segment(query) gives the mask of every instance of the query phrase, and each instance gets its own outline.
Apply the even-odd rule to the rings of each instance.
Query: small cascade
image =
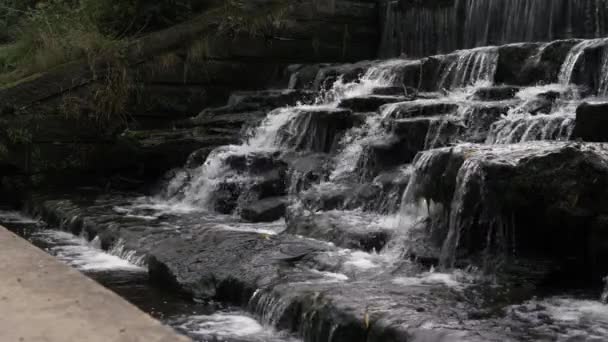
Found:
[[[125,229],[111,232],[120,238],[109,252],[143,266],[143,257],[126,247],[141,245],[144,253],[150,253],[150,275],[171,278],[199,298],[211,297],[243,304],[264,325],[299,333],[306,341],[351,340],[369,333],[370,324],[385,336],[411,336],[411,321],[424,326],[421,340],[433,335],[438,325],[459,332],[479,323],[483,331],[493,329],[502,318],[457,321],[460,316],[443,309],[457,305],[466,313],[486,312],[485,302],[453,295],[468,286],[450,276],[457,273],[492,272],[534,247],[553,258],[552,241],[562,242],[551,234],[562,216],[601,223],[606,213],[575,197],[560,198],[571,189],[596,192],[604,191],[603,148],[571,142],[578,106],[590,98],[585,86],[572,84],[586,50],[603,40],[551,43],[480,47],[416,61],[403,59],[328,67],[318,73],[315,83],[324,85],[315,101],[268,110],[243,136],[240,143],[214,148],[203,163],[189,161],[186,167],[175,172],[161,194],[136,208],[124,208],[124,196],[111,214],[124,219]],[[516,37],[535,39],[556,33],[535,31],[554,26],[546,21],[557,21],[558,3],[506,0],[491,5],[487,0],[455,0],[459,16],[466,15],[465,30],[472,34],[458,44],[472,45]],[[452,4],[444,1],[439,8],[424,6],[429,22],[449,29]],[[213,323],[232,325],[241,321],[232,317],[205,315],[186,321],[188,326]],[[537,63],[542,76],[518,77],[528,69],[510,64],[504,60],[512,54],[519,58],[517,64]],[[497,7],[506,13],[494,28],[481,15],[496,16]],[[105,210],[100,204],[80,219],[89,222]],[[498,271],[491,276],[491,293],[504,284]],[[540,3],[549,7],[545,22],[533,24],[542,9]],[[598,88],[601,95],[608,91],[608,81],[602,79]],[[394,17],[393,33],[385,32],[388,40],[402,24]],[[566,219],[560,233],[575,231]],[[393,1],[387,16],[398,10],[401,2]],[[602,68],[608,69],[608,55],[602,56]],[[480,278],[470,282],[486,291]],[[572,182],[560,180],[559,171],[571,178]],[[517,303],[533,298],[527,291]],[[568,249],[557,243],[556,255]],[[438,10],[444,11],[443,18],[433,18]],[[555,206],[542,197],[557,198]],[[502,336],[506,340],[523,329]],[[261,336],[260,325],[255,325],[255,334]],[[588,183],[576,183],[579,175]],[[537,245],[552,245],[545,251]]]
[[[123,239],[119,239],[108,251],[109,254],[120,258],[134,265],[142,267],[146,267],[146,259],[145,255],[139,255],[135,250],[131,250],[127,248]],[[98,240],[98,236],[96,239]],[[95,243],[95,239],[93,243]]]
[[[581,58],[584,54],[586,49],[604,41],[603,39],[599,39],[595,40],[585,40],[581,42],[576,45],[571,49],[563,63],[558,76],[558,80],[560,84],[567,85],[571,83],[572,79],[575,69]]]
[[[487,144],[507,144],[530,141],[549,140],[555,140],[562,141],[569,140],[574,130],[576,114],[576,109],[581,102],[577,88],[566,85],[554,84],[549,85],[525,88],[515,95],[522,101],[508,111],[506,116],[492,125],[486,141]]]
[[[487,144],[507,144],[530,141],[547,140],[555,140],[562,141],[569,140],[574,130],[575,114],[571,112],[567,113],[553,113],[548,115],[540,114],[534,116],[525,114],[519,115],[512,115],[496,123],[492,127],[491,132],[487,140]]]
[[[471,50],[464,50],[457,53],[457,58],[453,61],[448,63],[443,72],[437,89],[452,89],[461,88],[481,83],[492,84],[498,63],[498,50],[493,47],[485,47]]]
[[[263,181],[264,172],[271,170],[254,170],[260,166],[254,159],[277,159],[280,153],[288,151],[329,153],[343,147],[353,132],[349,132],[345,138],[341,138],[354,124],[355,119],[350,110],[338,108],[341,100],[371,94],[375,88],[396,86],[400,84],[398,70],[412,63],[406,60],[390,60],[375,64],[367,69],[363,75],[354,81],[346,82],[341,76],[336,80],[330,89],[323,91],[317,99],[315,105],[300,105],[275,109],[269,113],[259,126],[250,129],[241,145],[233,145],[221,147],[211,152],[204,164],[193,170],[178,172],[169,183],[164,193],[170,196],[159,200],[173,203],[174,207],[190,208],[190,210],[218,210],[218,204],[224,212],[232,212],[235,208],[233,202],[253,201],[259,195],[251,193],[253,187]],[[252,165],[236,166],[241,159]],[[218,203],[218,192],[226,194],[221,196]],[[225,197],[230,197],[228,206]],[[268,163],[282,163],[275,160]]]

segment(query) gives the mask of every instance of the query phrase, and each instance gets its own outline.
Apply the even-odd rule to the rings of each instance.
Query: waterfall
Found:
[[[204,210],[213,211],[217,190],[227,191],[245,196],[248,188],[260,181],[260,175],[252,175],[243,170],[235,170],[230,163],[240,156],[254,154],[258,155],[290,150],[299,151],[307,151],[330,152],[332,146],[338,146],[338,137],[330,133],[327,121],[316,122],[317,117],[328,118],[336,125],[344,124],[350,112],[337,108],[342,99],[371,94],[374,88],[399,85],[399,73],[395,71],[413,62],[398,59],[378,63],[367,69],[361,77],[353,82],[345,82],[342,77],[338,78],[331,88],[321,93],[316,101],[317,105],[300,105],[275,109],[269,113],[259,126],[252,129],[244,138],[242,144],[226,146],[215,149],[207,158],[203,165],[186,173],[180,172],[171,180],[165,192],[170,196],[159,200],[169,202],[174,207],[190,210]]]
[[[584,54],[586,49],[604,40],[584,40],[576,45],[571,49],[562,65],[559,73],[558,78],[559,83],[566,85],[571,83],[574,71],[579,61]]]
[[[383,26],[383,38],[381,42],[380,55],[386,57],[402,54],[410,56],[422,56],[487,45],[498,45],[516,42],[534,42],[570,38],[596,38],[604,36],[608,33],[608,1],[604,0],[456,0],[437,4],[415,3],[408,2],[408,6],[399,6],[398,1],[388,1],[384,3]]]

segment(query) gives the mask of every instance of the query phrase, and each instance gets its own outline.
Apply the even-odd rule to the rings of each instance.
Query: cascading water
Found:
[[[383,37],[380,50],[381,56],[390,57],[402,54],[409,56],[423,56],[480,46],[505,44],[515,42],[529,42],[548,41],[567,38],[592,38],[606,35],[608,28],[608,3],[604,0],[457,0],[453,1],[431,1],[418,3],[393,1],[383,2]]]
[[[186,207],[213,210],[213,198],[215,190],[228,183],[238,183],[242,185],[241,189],[247,188],[247,184],[256,184],[257,179],[238,171],[227,164],[227,160],[237,155],[293,150],[303,151],[322,150],[338,142],[328,142],[318,137],[327,135],[327,125],[317,126],[315,120],[318,115],[335,116],[338,122],[342,119],[337,115],[345,112],[336,109],[342,99],[370,94],[375,88],[399,85],[399,74],[395,70],[411,62],[404,60],[394,60],[376,64],[367,70],[357,82],[344,82],[340,77],[331,88],[321,94],[314,105],[302,105],[277,109],[269,113],[260,125],[249,133],[243,144],[222,147],[213,151],[202,166],[191,172],[189,176],[179,174],[169,183],[171,189],[180,189],[178,195],[169,197],[168,201],[173,202],[177,199],[180,207]],[[376,117],[369,117],[369,124],[375,127],[380,124]],[[345,144],[350,146],[344,150],[352,149],[352,144]],[[349,159],[344,164],[351,164]],[[345,150],[344,155],[351,153]]]
[[[446,66],[439,82],[439,89],[455,89],[473,85],[480,83],[492,84],[498,62],[498,50],[493,47],[485,47],[471,50],[464,50],[457,53],[457,58]]]
[[[456,331],[455,340],[476,341],[466,331],[479,330],[496,340],[550,340],[565,324],[542,321],[551,332],[531,337],[522,333],[537,323],[527,306],[538,292],[536,288],[495,305],[496,295],[505,285],[499,276],[480,275],[480,266],[501,262],[501,251],[511,256],[524,249],[512,210],[521,210],[536,226],[535,215],[576,212],[579,198],[568,198],[547,213],[527,211],[526,196],[502,196],[541,171],[561,169],[560,153],[576,153],[578,145],[560,141],[571,138],[575,110],[589,92],[570,84],[536,85],[511,75],[518,85],[494,85],[505,73],[504,53],[524,54],[537,64],[546,63],[543,54],[567,55],[554,52],[548,43],[465,50],[421,60],[402,59],[368,63],[359,78],[345,73],[319,96],[315,104],[285,107],[270,111],[258,126],[247,131],[241,144],[220,147],[211,152],[202,166],[180,170],[157,198],[130,207],[112,204],[111,220],[125,215],[118,225],[90,221],[106,209],[100,204],[86,218],[86,229],[124,236],[113,253],[128,259],[134,256],[121,245],[151,253],[150,273],[162,277],[169,276],[194,295],[239,303],[268,325],[297,332],[307,341],[350,341],[377,331],[384,336],[405,336],[434,341],[446,330]],[[222,325],[229,327],[245,322],[262,341],[261,324],[220,312],[188,318],[175,325],[183,328]],[[580,61],[594,43],[578,44],[563,61],[564,82],[571,82],[580,67]],[[509,16],[520,11],[538,12],[537,5],[505,0],[517,6]],[[485,26],[470,39],[489,39],[496,33]],[[472,18],[488,3],[470,0]],[[548,63],[550,82],[555,83],[560,68]],[[507,317],[495,314],[495,307],[506,308]],[[533,320],[525,325],[510,316]],[[522,34],[514,27],[505,36]],[[595,155],[591,148],[581,163]],[[68,205],[61,212],[79,212]],[[586,323],[583,319],[572,324],[578,328]],[[319,73],[320,84],[325,84],[324,73]],[[503,323],[515,326],[504,332]],[[415,83],[422,89],[409,89]],[[529,201],[547,202],[535,197]]]

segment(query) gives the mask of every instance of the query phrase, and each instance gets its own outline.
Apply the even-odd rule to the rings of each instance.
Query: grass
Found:
[[[45,72],[71,61],[86,60],[97,74],[91,89],[92,94],[87,98],[69,93],[65,95],[60,110],[67,115],[92,116],[101,125],[117,121],[127,121],[129,104],[136,92],[135,82],[124,53],[132,37],[123,33],[134,28],[133,23],[125,23],[127,29],[114,27],[117,19],[113,19],[112,29],[108,27],[108,13],[119,13],[121,6],[133,10],[141,0],[44,0],[23,14],[18,24],[12,28],[15,38],[12,43],[0,46],[0,90],[33,79]],[[201,36],[200,40],[194,41],[187,49],[186,66],[195,60],[204,61],[208,54],[208,39],[219,36],[227,37],[245,34],[260,36],[272,34],[286,11],[288,0],[267,0],[266,6],[254,6],[246,0],[225,0],[202,14],[203,19],[214,25],[217,29]],[[158,56],[161,67],[169,68],[180,61],[178,56],[168,52],[163,56]],[[187,0],[158,0],[157,3],[174,4]],[[94,68],[101,60],[107,67],[99,71]]]
[[[34,74],[48,70],[66,62],[82,58],[94,59],[101,54],[106,54],[119,48],[119,42],[111,36],[104,34],[91,17],[80,7],[72,7],[69,2],[61,0],[49,0],[28,12],[21,20],[18,26],[14,28],[16,39],[12,44],[0,46],[0,85],[7,85]]]

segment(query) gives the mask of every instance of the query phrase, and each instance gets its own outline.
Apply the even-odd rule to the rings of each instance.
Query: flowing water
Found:
[[[428,60],[397,59],[373,63],[353,82],[339,76],[330,88],[320,92],[315,104],[301,104],[271,110],[259,125],[248,130],[240,144],[219,147],[210,153],[202,165],[177,170],[161,191],[151,196],[125,197],[96,202],[92,207],[133,227],[134,234],[147,229],[151,234],[128,241],[117,240],[107,253],[100,251],[98,243],[53,230],[20,231],[36,244],[109,287],[178,330],[200,341],[291,341],[294,337],[275,329],[289,328],[306,341],[338,340],[345,327],[323,325],[323,311],[316,311],[315,305],[329,305],[361,318],[368,329],[370,317],[382,317],[385,326],[421,328],[413,334],[421,341],[436,341],[443,330],[456,331],[459,340],[473,340],[468,333],[479,330],[487,340],[600,340],[608,336],[608,316],[596,293],[561,290],[557,296],[540,286],[529,289],[524,285],[535,281],[486,271],[500,262],[494,259],[496,251],[517,251],[514,222],[503,215],[500,201],[486,188],[485,163],[513,168],[529,155],[554,151],[572,137],[577,105],[603,97],[606,85],[600,82],[594,91],[584,91],[584,85],[572,84],[588,48],[604,44],[603,39],[578,42],[564,58],[548,84],[529,84],[508,89],[494,85],[500,67],[501,47],[482,47],[433,57],[438,66],[433,92],[410,94],[405,86],[410,70],[422,70]],[[223,262],[242,253],[241,264],[274,261],[283,262],[277,276],[250,293],[240,310],[206,302],[198,304],[154,289],[147,281],[144,259],[133,250],[157,234],[168,239],[180,238],[195,245],[207,243],[226,231],[233,240],[246,240],[248,250],[230,250]],[[558,15],[557,2],[503,1],[511,6],[500,33],[478,25],[483,12],[491,10],[485,21],[496,15],[485,0],[459,0],[468,10],[465,30],[471,34],[465,46],[490,42],[497,33],[501,39],[535,39],[539,33],[553,38],[554,31],[542,32],[535,23],[543,5],[550,6],[542,27],[551,28]],[[244,220],[248,208],[271,198],[286,201],[286,216],[273,222],[253,223]],[[484,225],[482,263],[462,262],[459,250],[476,225]],[[261,244],[284,243],[289,246],[315,246],[315,253],[305,249],[281,255],[263,254],[260,260],[247,260],[247,253]],[[4,212],[2,221],[18,230],[37,223]],[[426,8],[420,21],[429,16],[446,31],[451,9],[444,9],[439,20],[433,17],[438,9]],[[374,110],[345,109],[345,103],[352,99],[379,104]],[[263,275],[275,265],[262,264],[259,272]],[[377,95],[377,91],[396,90],[395,95]],[[323,301],[320,293],[329,294],[333,300]],[[538,55],[550,47],[543,44]]]
[[[391,57],[403,54],[410,56],[425,56],[460,49],[491,45],[498,45],[516,42],[528,42],[549,41],[568,38],[592,38],[605,36],[608,29],[608,3],[604,0],[455,0],[428,4],[424,3],[402,6],[400,1],[384,1],[383,6],[383,33],[380,51],[381,56]]]
[[[129,261],[129,255],[117,248],[107,252],[100,249],[97,240],[90,241],[67,232],[51,229],[41,222],[15,211],[0,211],[0,223],[24,237],[40,248],[55,256],[61,261],[73,267],[129,301],[145,312],[198,342],[297,342],[298,340],[288,334],[276,331],[272,328],[261,324],[254,317],[243,311],[213,303],[195,302],[188,298],[155,287],[150,282],[146,268]]]

